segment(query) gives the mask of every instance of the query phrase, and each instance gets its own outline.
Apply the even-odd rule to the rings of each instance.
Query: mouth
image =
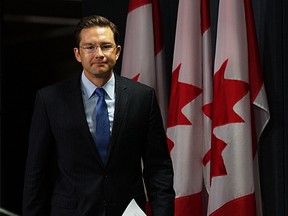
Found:
[[[104,66],[108,63],[104,62],[93,62],[92,64],[96,66]]]
[[[107,63],[102,61],[100,62],[93,62],[93,64],[105,64]]]

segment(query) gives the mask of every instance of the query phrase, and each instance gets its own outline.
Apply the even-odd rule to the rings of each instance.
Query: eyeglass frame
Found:
[[[91,45],[80,46],[79,44],[79,48],[81,48],[85,50],[86,52],[90,54],[95,53],[98,48],[100,48],[101,52],[107,54],[111,53],[113,49],[114,49],[118,46],[115,44],[111,44],[95,45],[91,44]],[[106,48],[105,47],[105,46],[110,46]]]

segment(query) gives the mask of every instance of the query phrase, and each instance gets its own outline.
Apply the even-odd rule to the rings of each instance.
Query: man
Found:
[[[41,216],[45,215],[60,216],[91,216],[120,216],[133,198],[144,211],[146,200],[143,180],[144,180],[151,209],[154,216],[174,216],[174,203],[175,193],[173,189],[173,174],[172,165],[168,150],[160,112],[153,89],[144,85],[114,74],[113,69],[120,54],[121,46],[117,45],[118,33],[116,26],[104,17],[98,16],[90,16],[82,19],[76,27],[75,32],[76,45],[74,49],[75,57],[83,66],[82,74],[69,80],[46,87],[37,92],[34,112],[31,125],[24,187],[23,210],[23,216]],[[105,135],[106,122],[108,126],[108,139]],[[97,95],[100,88],[104,96]],[[100,114],[100,110],[107,110],[105,114]],[[107,113],[107,121],[103,120]]]

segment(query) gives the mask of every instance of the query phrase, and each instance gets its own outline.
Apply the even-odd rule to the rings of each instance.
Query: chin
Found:
[[[98,71],[94,73],[95,76],[100,77],[109,77],[111,73],[110,71]]]

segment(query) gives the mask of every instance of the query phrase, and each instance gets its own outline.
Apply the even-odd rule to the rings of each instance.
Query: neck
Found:
[[[91,76],[90,74],[84,73],[88,80],[90,80],[95,86],[100,87],[104,86],[109,80],[111,77],[113,72],[111,72],[107,73],[109,72],[102,74],[98,74]]]

